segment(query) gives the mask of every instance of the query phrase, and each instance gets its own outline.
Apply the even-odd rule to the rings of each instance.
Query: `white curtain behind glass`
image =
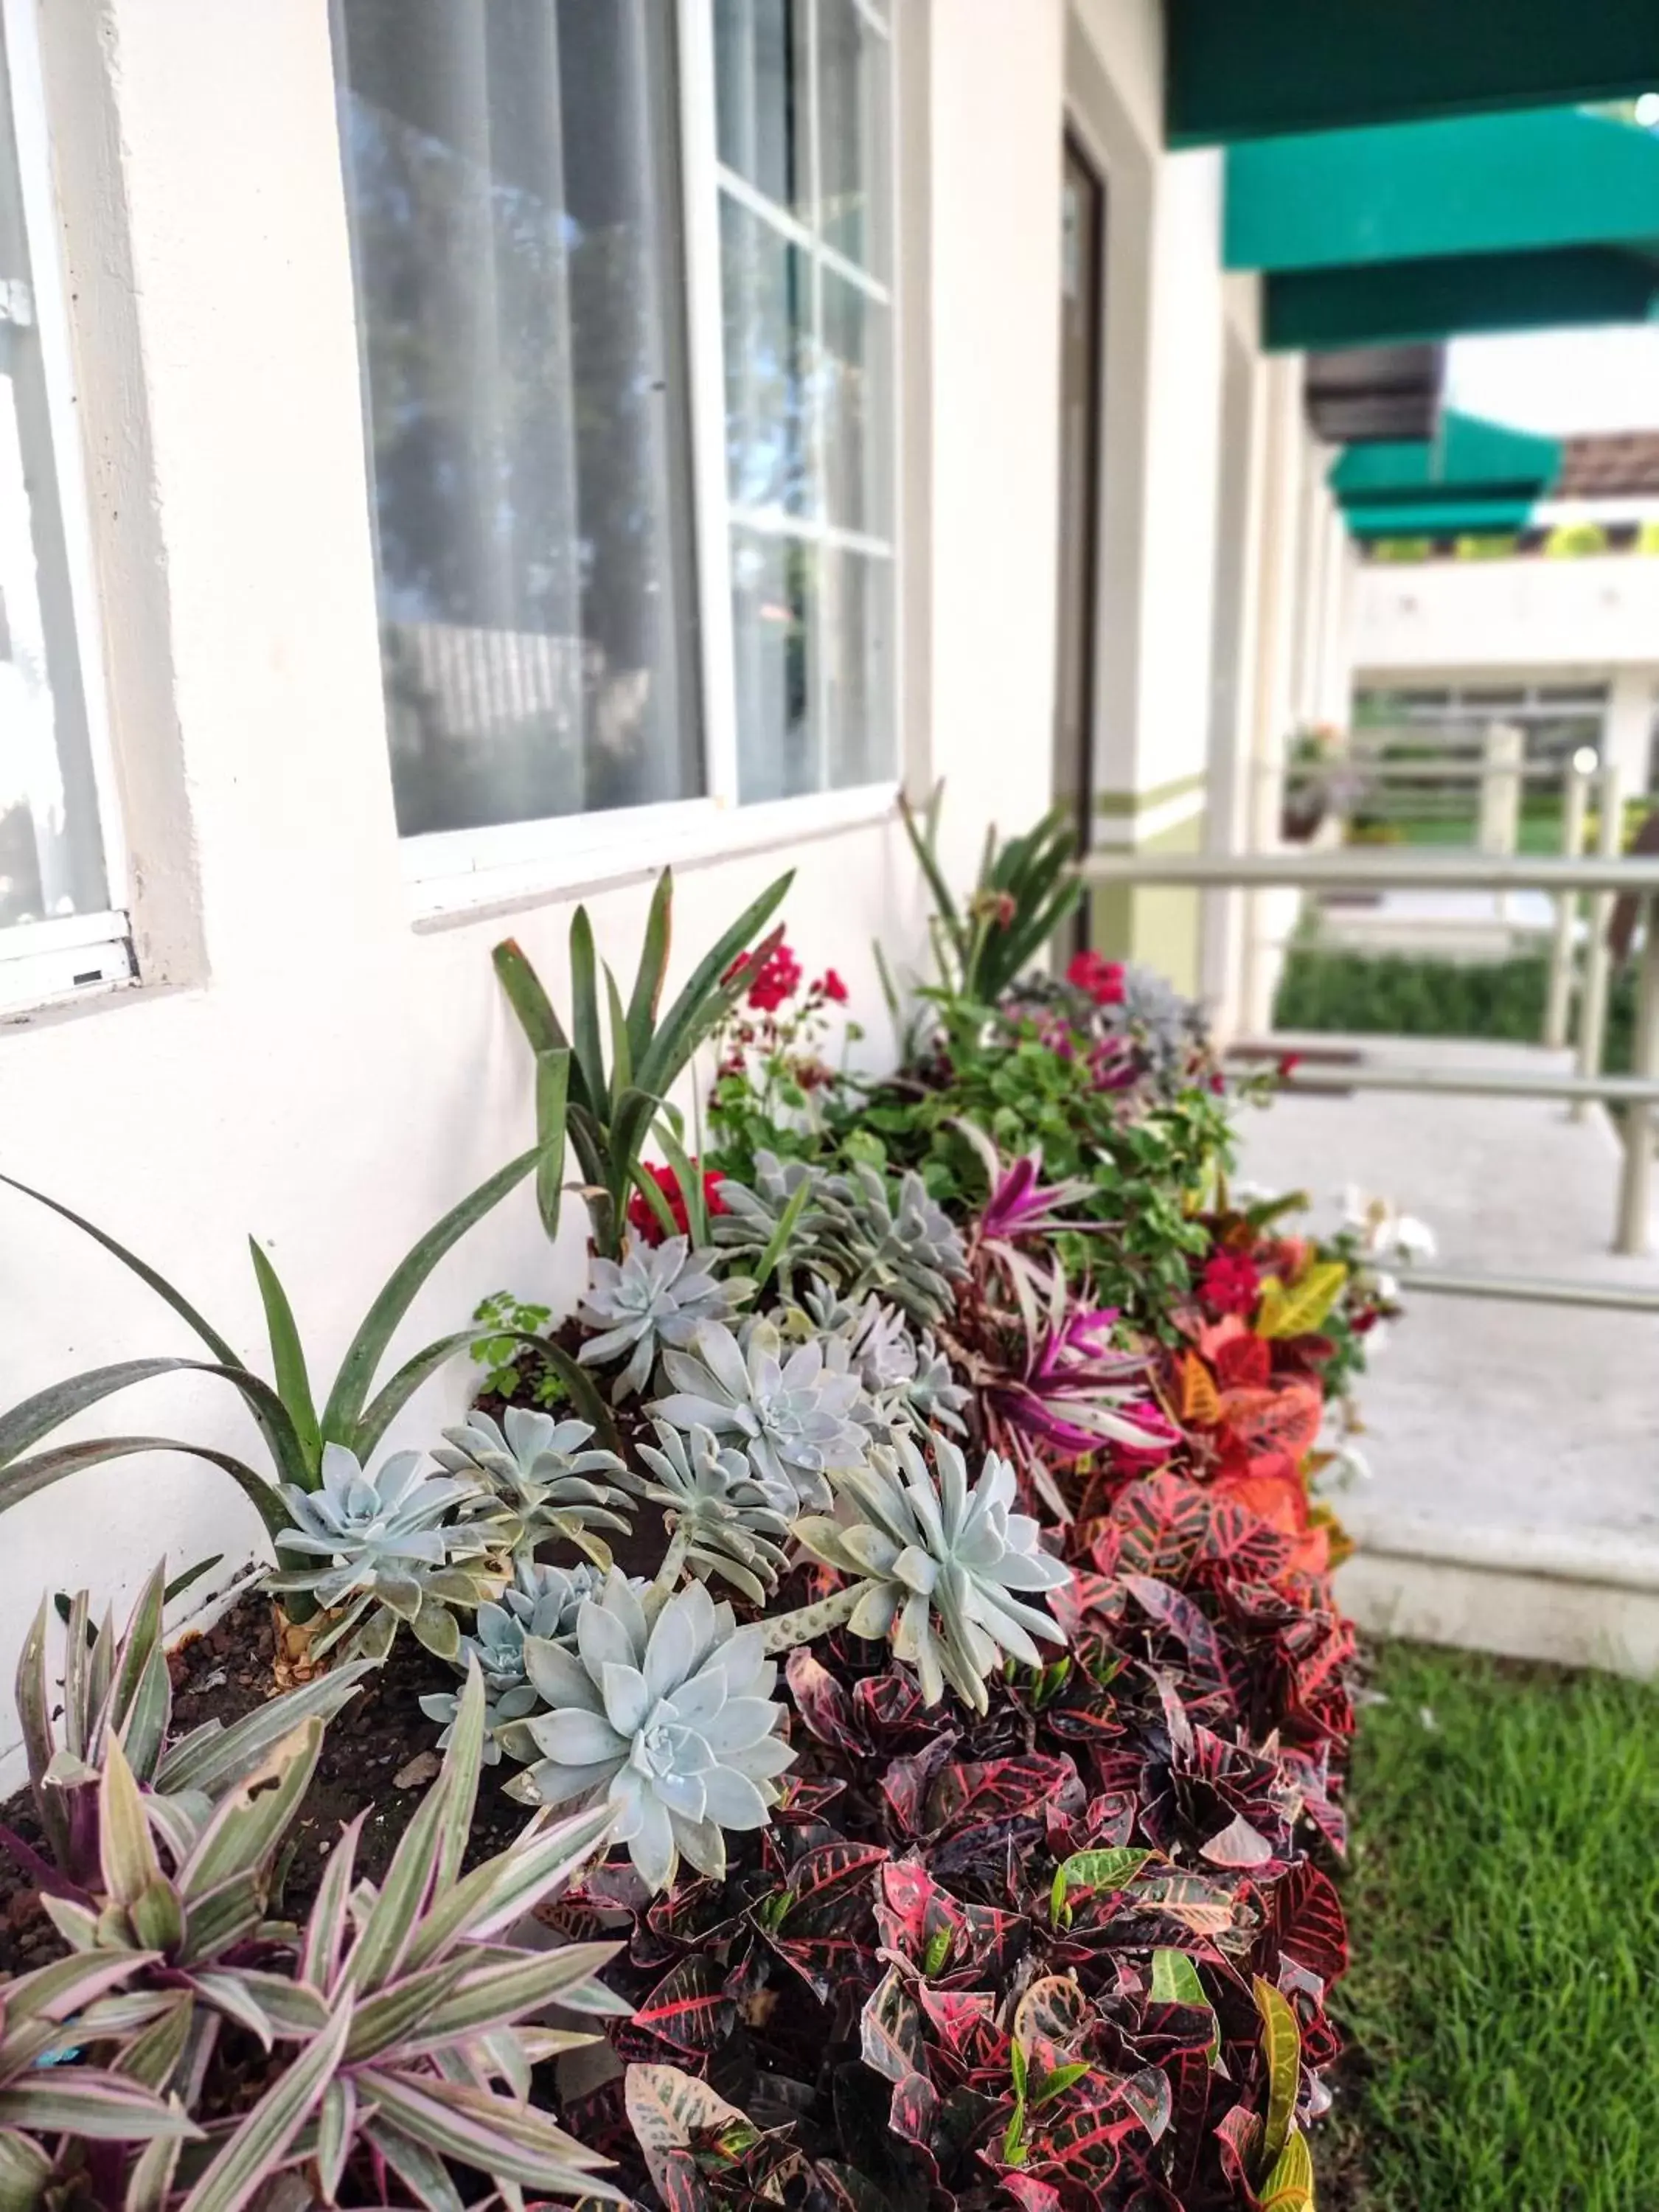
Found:
[[[52,451],[48,399],[11,124],[11,90],[0,40],[0,927],[101,911],[108,898]]]
[[[399,827],[408,836],[684,798],[701,789],[684,517],[673,514],[684,389],[662,240],[664,58],[649,42],[647,0],[342,0],[342,125],[352,207],[378,546],[386,678]]]

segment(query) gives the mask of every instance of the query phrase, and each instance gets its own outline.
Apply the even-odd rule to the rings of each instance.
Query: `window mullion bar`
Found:
[[[817,513],[826,530],[830,514],[827,483],[823,329],[822,189],[823,170],[818,0],[806,0],[810,194],[811,234],[809,250],[811,319],[809,393],[812,483]],[[827,633],[830,565],[821,535],[813,593],[809,607],[807,641],[811,671],[817,757],[816,789],[830,788],[829,760],[830,658]]]
[[[738,799],[735,651],[732,579],[732,552],[727,472],[720,195],[715,137],[716,94],[711,0],[679,0],[678,28],[683,191],[696,554],[705,726],[705,778],[708,794],[721,805],[734,805]]]

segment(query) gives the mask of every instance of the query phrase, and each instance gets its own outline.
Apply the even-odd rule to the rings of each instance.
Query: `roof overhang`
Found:
[[[1330,467],[1328,482],[1343,506],[1418,502],[1424,499],[1467,497],[1533,501],[1547,495],[1560,474],[1563,448],[1559,441],[1448,409],[1434,440],[1364,445],[1345,451]]]
[[[1474,254],[1268,273],[1262,283],[1262,342],[1268,351],[1339,349],[1444,340],[1458,335],[1573,325],[1640,323],[1659,313],[1659,239],[1643,250],[1622,246],[1582,246],[1529,252]]]
[[[1500,8],[1467,0],[1165,0],[1165,134],[1170,146],[1189,146],[1479,112],[1626,98],[1659,86],[1659,9],[1651,0],[1506,0]]]
[[[1304,370],[1304,405],[1310,428],[1328,445],[1347,445],[1376,441],[1426,441],[1437,434],[1445,369],[1444,348],[1425,344],[1309,354]]]
[[[1275,272],[1624,243],[1640,249],[1659,237],[1659,135],[1629,122],[1570,107],[1295,136],[1233,147],[1227,155],[1224,255],[1228,267]]]
[[[1529,501],[1449,499],[1416,503],[1345,509],[1345,520],[1352,535],[1363,541],[1407,537],[1445,537],[1508,536],[1527,527],[1533,511]]]

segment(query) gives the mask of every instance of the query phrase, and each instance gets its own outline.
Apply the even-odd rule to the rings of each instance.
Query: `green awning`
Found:
[[[1268,273],[1262,283],[1262,343],[1270,351],[1311,350],[1440,340],[1462,334],[1646,321],[1659,312],[1659,240],[1644,250],[1620,246],[1583,246],[1520,253],[1485,253]]]
[[[1532,511],[1531,502],[1524,501],[1445,500],[1442,501],[1345,507],[1344,519],[1352,534],[1363,540],[1416,537],[1470,537],[1511,534],[1527,527]]]
[[[1237,146],[1227,152],[1224,258],[1229,268],[1281,271],[1625,243],[1643,246],[1659,238],[1659,134],[1601,114],[1559,108],[1282,137]]]
[[[1438,497],[1503,500],[1528,506],[1549,492],[1561,471],[1561,442],[1448,409],[1434,440],[1371,443],[1351,447],[1338,457],[1328,474],[1330,488],[1345,509],[1407,505]]]
[[[1626,98],[1659,86],[1659,7],[1651,0],[1165,0],[1165,135],[1170,146],[1227,143],[1243,139],[1481,112]]]

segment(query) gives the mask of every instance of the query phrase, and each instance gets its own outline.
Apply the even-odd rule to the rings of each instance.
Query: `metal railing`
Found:
[[[1582,1033],[1594,1011],[1596,1060],[1587,1066],[1583,1034],[1577,1075],[1505,1073],[1477,1068],[1376,1070],[1332,1065],[1298,1067],[1286,1079],[1288,1088],[1316,1091],[1366,1089],[1568,1100],[1577,1114],[1598,1099],[1624,1105],[1624,1152],[1613,1249],[1632,1256],[1648,1252],[1656,1114],[1659,1103],[1659,857],[1619,857],[1616,810],[1604,801],[1601,848],[1594,855],[1569,851],[1545,856],[1389,847],[1318,851],[1292,847],[1267,854],[1169,854],[1104,848],[1080,860],[1077,873],[1090,888],[1142,885],[1327,890],[1547,890],[1563,902],[1589,892],[1595,900],[1585,983],[1587,1001],[1595,976],[1601,1009],[1605,1009],[1607,923],[1615,896],[1632,893],[1644,902],[1644,928],[1639,971],[1633,1071],[1628,1077],[1605,1075],[1598,1066],[1601,1012],[1587,1007]],[[1659,1295],[1619,1286],[1463,1275],[1414,1268],[1413,1285],[1451,1295],[1502,1297],[1659,1311]]]

